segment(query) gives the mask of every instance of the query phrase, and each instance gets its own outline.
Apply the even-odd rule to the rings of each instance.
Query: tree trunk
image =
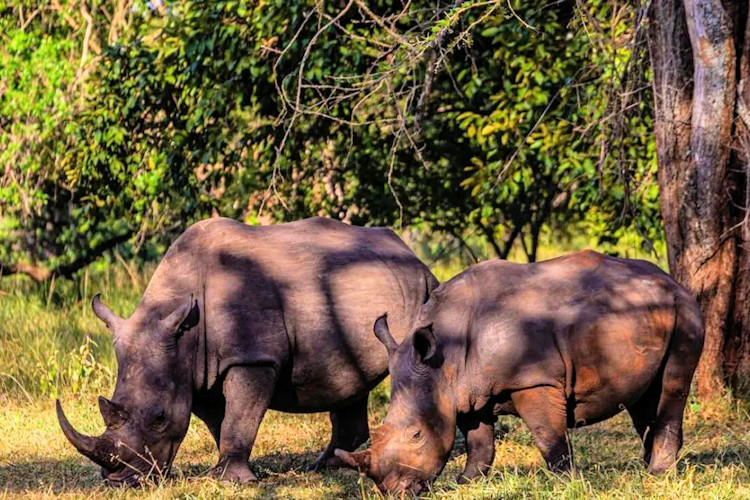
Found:
[[[706,328],[706,342],[698,370],[698,389],[700,397],[710,397],[720,392],[729,375],[727,362],[736,348],[735,338],[744,338],[748,330],[744,319],[736,329],[738,316],[746,317],[745,290],[749,276],[739,271],[738,266],[747,267],[747,254],[742,249],[741,218],[733,203],[739,201],[746,207],[745,176],[735,174],[729,167],[734,163],[732,152],[733,124],[737,115],[738,59],[735,48],[737,33],[744,34],[747,9],[739,0],[654,0],[651,6],[648,39],[654,78],[655,114],[655,136],[659,169],[660,200],[668,248],[669,265],[673,276],[695,294],[702,307]],[[737,12],[743,12],[744,16],[738,19]]]
[[[724,351],[724,363],[725,373],[732,386],[747,391],[750,380],[750,211],[739,209],[736,217],[739,221],[740,230],[737,236],[740,242],[735,285],[734,310],[727,333]],[[750,129],[750,13],[746,4],[733,13],[733,19],[745,19],[744,30],[739,22],[735,29],[736,47],[741,47],[738,56],[738,78],[735,129],[735,141],[733,145],[733,157],[730,163],[735,180],[734,207],[750,208]]]

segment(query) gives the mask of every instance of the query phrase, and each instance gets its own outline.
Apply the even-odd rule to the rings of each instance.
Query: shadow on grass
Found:
[[[0,466],[0,491],[12,492],[41,491],[58,493],[75,491],[82,492],[101,490],[102,482],[98,469],[91,465],[84,465],[77,459],[66,459],[58,461],[47,460],[27,461]]]
[[[353,471],[343,469],[331,470],[320,473],[307,473],[304,469],[316,459],[318,453],[312,451],[301,453],[269,453],[252,459],[250,465],[260,481],[246,487],[235,485],[222,496],[236,496],[267,499],[286,498],[293,492],[303,489],[309,490],[315,495],[355,498],[360,496],[359,476]],[[112,492],[104,486],[97,468],[78,459],[66,459],[58,461],[44,460],[22,462],[0,466],[0,492],[27,493],[40,492],[60,494],[71,493],[99,497],[108,495]],[[741,446],[724,446],[714,450],[686,454],[678,463],[678,474],[683,474],[688,467],[720,466],[747,466],[750,462],[750,451]],[[203,481],[211,482],[207,475],[214,463],[193,463],[176,464],[174,474],[157,487],[185,489],[201,488]],[[610,474],[643,468],[641,460],[632,460],[588,465],[577,468],[585,477],[590,474]],[[503,481],[504,474],[527,476],[548,473],[535,466],[502,467],[496,465],[490,474],[489,482]],[[450,468],[442,474],[449,480],[440,489],[445,493],[461,493],[461,487],[449,479],[460,471]],[[564,481],[566,476],[549,473],[551,481]],[[453,456],[466,451],[459,440]],[[370,489],[370,482],[365,480],[365,486]]]
[[[241,497],[272,499],[289,497],[289,489],[301,488],[333,490],[338,497],[358,497],[358,477],[355,472],[342,469],[311,473],[305,472],[305,468],[317,458],[317,452],[301,453],[273,453],[251,459],[250,466],[260,480],[247,486],[233,485],[227,496],[235,496],[239,487]],[[30,493],[39,492],[59,494],[80,494],[86,496],[109,496],[113,491],[104,485],[97,466],[86,464],[77,459],[64,459],[59,461],[45,460],[31,460],[0,466],[0,492],[19,493]],[[214,481],[208,474],[214,464],[177,463],[173,472],[166,480],[146,485],[145,490],[162,487],[171,488],[200,487],[200,483]],[[285,488],[286,492],[278,493],[278,488]]]
[[[251,457],[250,466],[260,481],[244,486],[234,485],[241,490],[235,490],[227,496],[250,498],[274,499],[300,495],[303,490],[310,490],[307,496],[325,498],[331,497],[340,498],[360,498],[359,475],[355,472],[345,468],[328,470],[316,473],[304,470],[318,457],[318,450],[301,453],[272,452],[258,457]],[[192,464],[179,466],[176,476],[191,482],[215,481],[208,476],[213,464]]]
[[[306,467],[313,463],[318,456],[318,452],[292,453],[287,453],[273,452],[258,457],[252,456],[250,462],[250,467],[260,480],[270,477],[286,474],[305,473]],[[206,477],[211,470],[214,464],[207,464],[176,465],[175,468],[179,470],[179,474],[187,478],[195,478]]]
[[[750,463],[750,450],[743,446],[739,445],[727,446],[714,450],[687,453],[680,461],[678,466],[681,473],[688,466],[709,466],[714,465],[722,467],[733,465],[739,465],[747,467]]]

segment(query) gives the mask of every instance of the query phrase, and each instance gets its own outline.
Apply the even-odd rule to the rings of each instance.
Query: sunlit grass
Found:
[[[269,412],[261,427],[250,465],[261,480],[256,485],[244,486],[217,482],[204,475],[217,459],[214,442],[200,421],[193,422],[177,457],[173,477],[137,490],[110,490],[103,486],[97,468],[73,449],[59,430],[51,400],[38,399],[31,403],[5,398],[0,407],[0,497],[129,498],[341,498],[379,497],[373,484],[353,471],[341,470],[322,473],[304,473],[304,469],[327,443],[330,429],[326,414],[294,415]],[[689,410],[686,419],[686,443],[677,469],[659,477],[650,476],[642,467],[640,443],[625,414],[595,426],[574,431],[572,437],[576,453],[577,471],[562,477],[547,472],[528,432],[520,420],[510,417],[500,418],[498,432],[507,432],[505,438],[496,442],[497,459],[488,477],[469,485],[457,486],[453,480],[465,463],[464,444],[459,438],[453,457],[428,498],[728,498],[750,498],[750,476],[747,465],[750,455],[747,438],[750,428],[746,414],[738,409],[724,409],[722,419],[705,420],[699,411]],[[95,434],[104,430],[92,395],[79,398],[66,398],[66,407],[74,425],[84,432]],[[376,405],[371,410],[371,423],[376,424],[384,416],[384,406]]]

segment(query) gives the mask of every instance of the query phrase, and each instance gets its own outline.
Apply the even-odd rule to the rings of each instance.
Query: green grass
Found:
[[[202,422],[194,421],[176,459],[173,477],[132,491],[104,489],[97,467],[78,454],[66,441],[55,419],[54,398],[60,396],[75,427],[92,435],[104,431],[95,401],[97,393],[112,394],[114,362],[109,334],[90,309],[90,297],[99,290],[115,311],[125,315],[132,313],[153,266],[133,280],[121,265],[115,264],[57,284],[53,290],[18,279],[4,280],[0,289],[0,498],[289,498],[379,498],[372,482],[347,469],[316,474],[302,472],[328,442],[330,427],[326,414],[296,415],[269,412],[262,425],[250,464],[262,481],[249,486],[220,483],[205,476],[218,457],[215,446]],[[446,470],[426,498],[634,498],[750,498],[750,441],[750,420],[743,403],[722,401],[705,408],[693,403],[686,413],[685,446],[677,469],[657,478],[647,474],[642,466],[640,443],[626,415],[572,433],[577,465],[575,473],[559,477],[547,472],[526,428],[520,420],[506,416],[498,422],[498,431],[507,431],[505,438],[496,442],[497,459],[488,477],[469,485],[457,486],[453,480],[465,463],[464,443],[459,439]],[[387,412],[387,391],[380,387],[370,403],[371,426],[377,425]],[[442,280],[461,270],[461,262],[453,261],[434,270]]]

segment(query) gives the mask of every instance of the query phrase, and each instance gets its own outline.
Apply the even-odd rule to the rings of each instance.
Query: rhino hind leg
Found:
[[[248,462],[258,429],[269,405],[277,377],[277,371],[272,367],[235,366],[229,369],[223,384],[225,402],[225,412],[219,436],[219,449],[220,455],[218,463],[212,472],[213,476],[222,480],[246,483],[257,479],[250,469]]]
[[[684,410],[689,396],[692,377],[700,355],[700,349],[681,349],[679,344],[686,339],[681,339],[676,343],[677,347],[671,346],[669,357],[666,362],[661,385],[661,390],[653,428],[653,447],[648,468],[651,473],[657,474],[663,472],[672,467],[676,463],[679,451],[683,443],[683,422]]]
[[[631,412],[636,428],[644,440],[644,457],[650,473],[657,474],[662,473],[674,466],[683,442],[683,418],[693,376],[697,366],[703,344],[703,327],[698,307],[693,303],[678,302],[676,324],[663,366],[647,392],[641,399],[635,412]]]
[[[659,375],[652,383],[645,393],[633,404],[625,406],[637,432],[642,441],[644,465],[648,467],[651,461],[653,446],[655,422],[662,390],[661,371]]]
[[[494,424],[497,419],[490,411],[490,415],[476,415],[461,417],[458,421],[458,426],[466,440],[467,452],[466,466],[457,479],[458,484],[462,484],[481,476],[486,475],[493,463],[495,454],[494,436]]]
[[[563,389],[549,386],[540,386],[532,388],[516,391],[511,394],[511,398],[516,410],[527,426],[549,469],[555,472],[564,472],[571,469],[573,457],[567,431],[567,406]]]
[[[678,453],[682,446],[683,440],[683,432],[682,425],[683,413],[688,395],[688,391],[674,391],[664,390],[660,398],[659,407],[653,429],[653,438],[652,451],[648,466],[649,473],[657,474],[662,473],[674,466],[677,460]]]
[[[332,436],[329,444],[313,464],[307,467],[307,471],[318,471],[330,468],[336,468],[344,465],[343,461],[333,453],[337,448],[347,451],[354,451],[369,438],[369,428],[367,418],[367,405],[368,395],[338,410],[330,412],[330,418],[332,425]]]
[[[686,383],[678,377],[670,376],[666,374],[659,376],[643,396],[634,405],[627,407],[637,432],[643,440],[644,462],[650,472],[656,474],[663,473],[675,464],[683,439],[682,427],[683,413],[689,393],[689,379]]]

